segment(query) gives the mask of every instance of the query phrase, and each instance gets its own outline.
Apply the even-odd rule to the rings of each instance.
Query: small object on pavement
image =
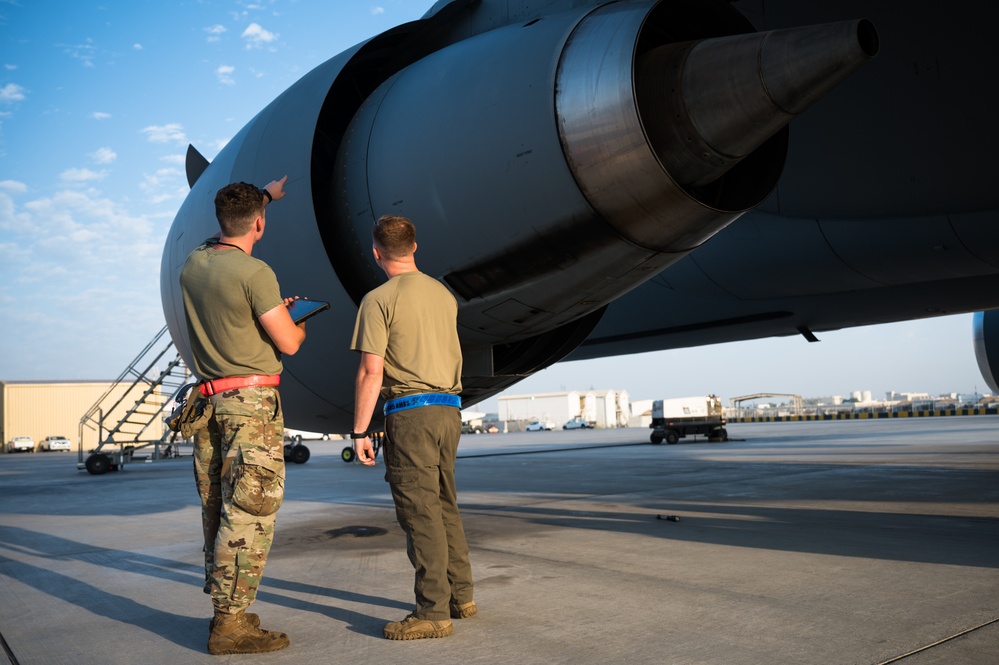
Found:
[[[659,520],[662,520],[676,522],[680,522],[680,517],[676,515],[666,515],[660,514],[655,517]]]

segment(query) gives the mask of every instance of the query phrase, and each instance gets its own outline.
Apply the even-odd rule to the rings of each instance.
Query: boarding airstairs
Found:
[[[128,367],[86,413],[80,421],[78,445],[78,469],[86,469],[90,474],[98,475],[121,468],[133,461],[150,462],[180,457],[181,446],[186,443],[166,426],[165,420],[183,387],[193,381],[191,374],[174,345],[165,325]],[[97,432],[98,445],[85,459],[83,449],[84,433]],[[186,455],[194,454],[191,448]]]

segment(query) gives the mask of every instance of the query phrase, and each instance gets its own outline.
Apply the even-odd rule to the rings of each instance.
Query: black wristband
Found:
[[[273,197],[272,196],[266,188],[263,188],[262,191],[263,195],[267,198],[267,203],[269,203],[273,201]]]
[[[350,439],[354,440],[366,438],[370,435],[366,432],[357,433],[352,431],[350,434]]]

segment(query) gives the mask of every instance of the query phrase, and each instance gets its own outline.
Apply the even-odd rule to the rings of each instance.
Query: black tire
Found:
[[[299,444],[291,447],[289,458],[294,464],[304,464],[311,458],[311,450],[306,446]]]
[[[671,445],[675,444],[679,441],[680,437],[679,433],[675,430],[671,429],[665,432],[665,439],[667,444]]]
[[[111,468],[111,460],[106,454],[97,454],[93,454],[87,458],[85,465],[88,472],[93,475],[103,475]]]
[[[356,453],[352,447],[344,447],[341,453],[341,458],[345,463],[349,463],[353,462],[356,457]]]
[[[652,444],[657,444],[655,445],[661,444],[663,440],[663,436],[661,432],[654,431],[650,436],[650,440]]]

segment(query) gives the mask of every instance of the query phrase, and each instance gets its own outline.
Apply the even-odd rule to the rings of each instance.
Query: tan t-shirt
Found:
[[[396,276],[367,294],[360,304],[350,349],[380,356],[384,359],[384,375],[381,396],[386,399],[427,392],[457,394],[461,392],[461,377],[462,358],[457,332],[457,304],[453,295],[438,281],[420,272],[408,272]]]
[[[180,280],[195,371],[199,378],[208,379],[259,374],[268,375],[279,374],[282,370],[281,354],[261,326],[257,317],[283,303],[275,273],[267,264],[237,249],[220,249],[203,244],[190,253],[181,272]]]

